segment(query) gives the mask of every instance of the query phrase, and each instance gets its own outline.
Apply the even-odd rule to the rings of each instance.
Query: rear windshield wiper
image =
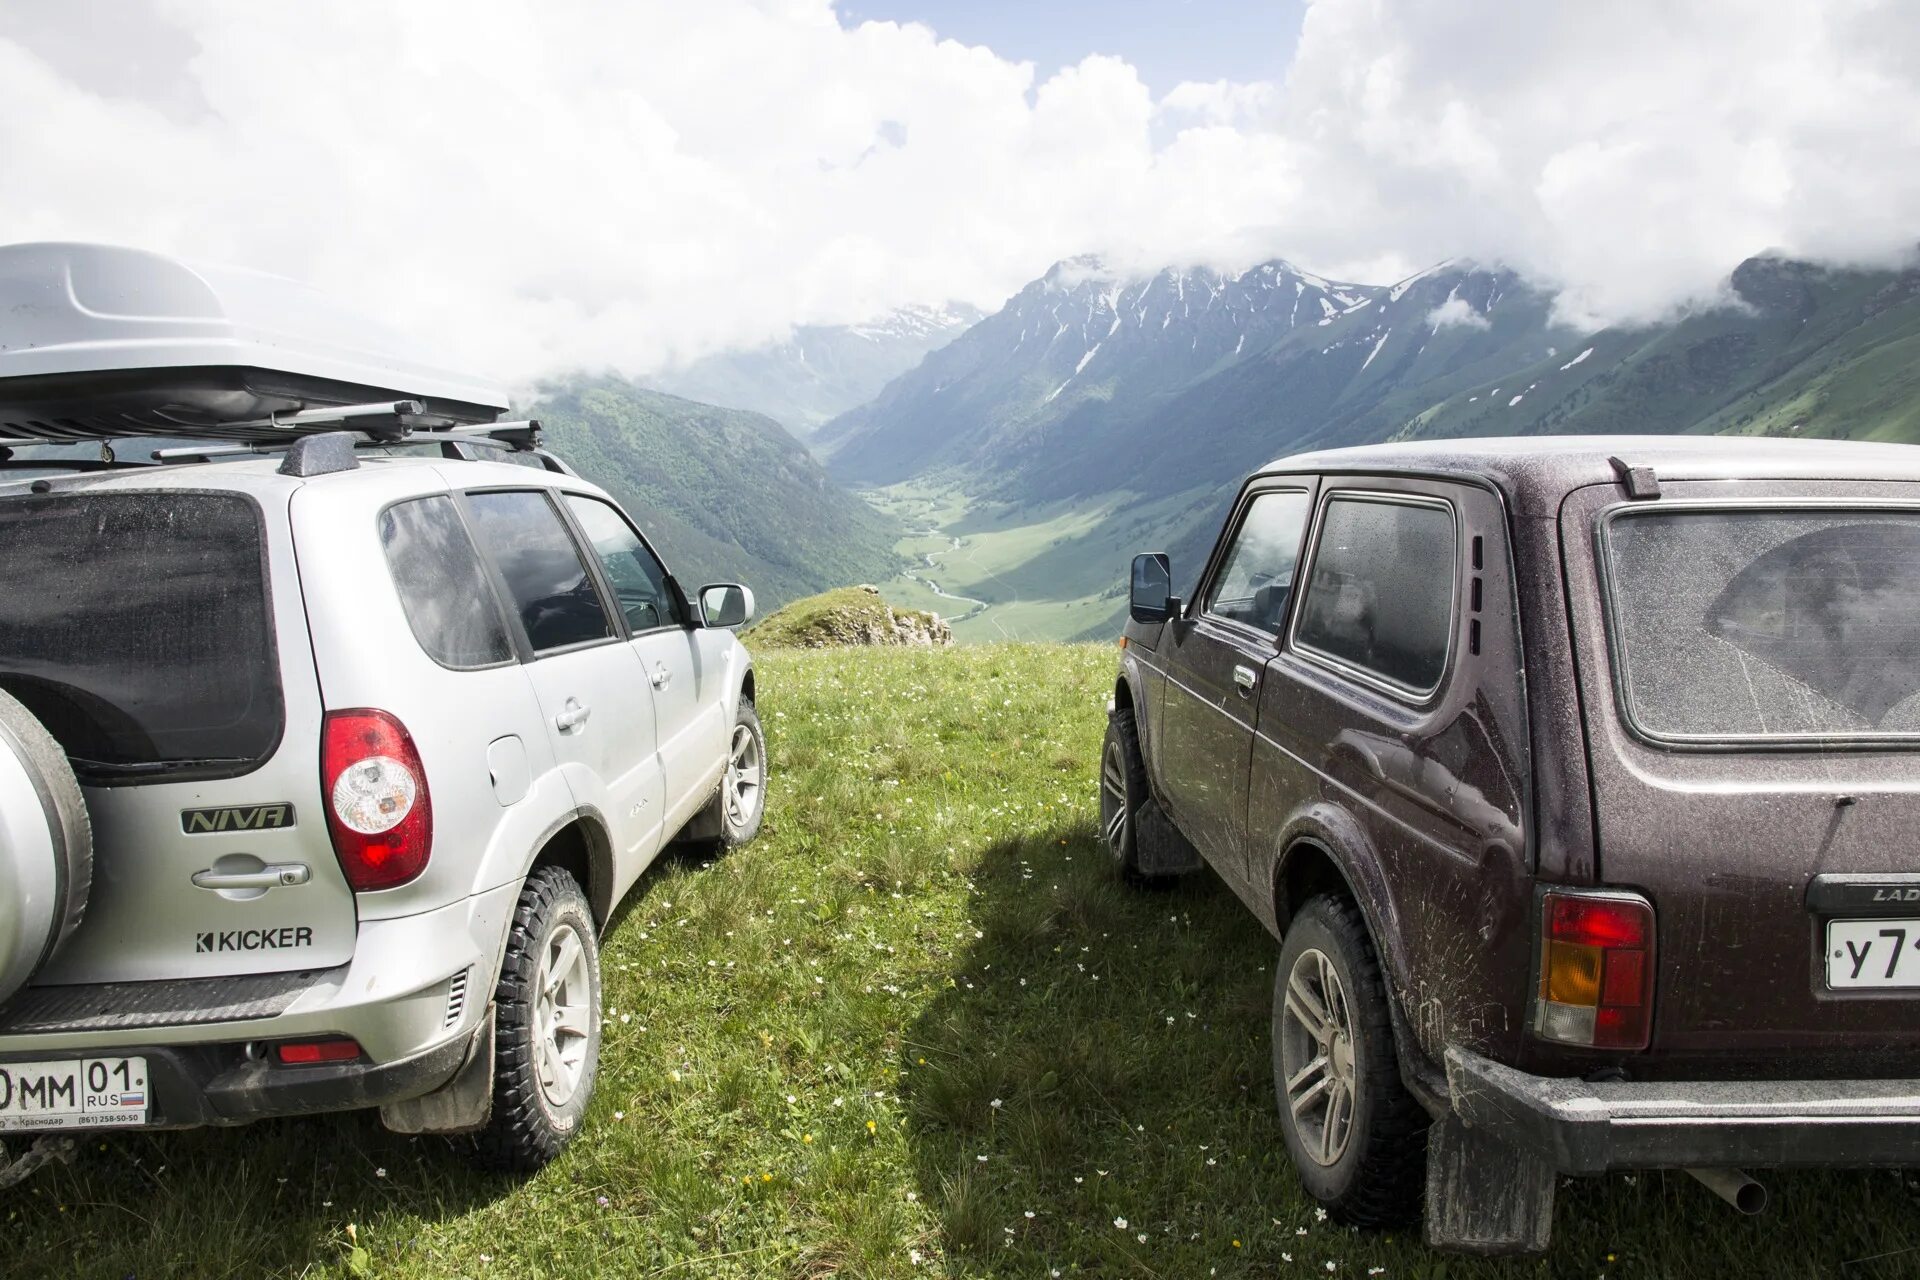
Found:
[[[68,758],[77,773],[90,776],[115,778],[149,776],[190,769],[244,765],[252,762],[244,758],[213,757],[134,762],[103,762],[75,756]]]

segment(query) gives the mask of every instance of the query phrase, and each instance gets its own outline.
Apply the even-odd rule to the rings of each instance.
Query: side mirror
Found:
[[[709,628],[731,629],[740,627],[752,620],[755,610],[754,596],[750,588],[737,584],[714,584],[703,587],[699,593],[699,604],[703,625]]]
[[[1178,612],[1181,602],[1171,594],[1171,573],[1169,557],[1162,553],[1144,553],[1133,558],[1130,576],[1129,615],[1133,621],[1150,624],[1164,622]]]

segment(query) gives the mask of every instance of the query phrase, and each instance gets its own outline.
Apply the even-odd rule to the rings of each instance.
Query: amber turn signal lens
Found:
[[[1598,947],[1549,940],[1545,943],[1546,957],[1543,997],[1549,1001],[1582,1006],[1596,1006],[1600,1004],[1601,982],[1604,954]]]

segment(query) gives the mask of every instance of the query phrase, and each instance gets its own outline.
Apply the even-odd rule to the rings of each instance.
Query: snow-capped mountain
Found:
[[[1141,278],[1110,272],[1095,258],[1059,263],[983,321],[862,406],[827,425],[816,438],[836,473],[859,482],[889,482],[932,468],[957,467],[1009,481],[1020,497],[1039,499],[1130,488],[1129,471],[1170,464],[1185,472],[1197,461],[1212,475],[1252,465],[1391,397],[1404,383],[1466,375],[1490,361],[1505,367],[1542,357],[1554,344],[1546,299],[1508,272],[1449,262],[1391,286],[1332,281],[1277,259],[1230,275],[1206,269],[1169,269]]]
[[[909,306],[864,323],[838,326],[800,326],[787,341],[751,349],[719,353],[643,379],[643,385],[698,401],[759,412],[778,420],[801,437],[832,417],[872,398],[888,381],[914,367],[929,352],[944,345],[982,317],[978,310],[960,302],[939,306]]]

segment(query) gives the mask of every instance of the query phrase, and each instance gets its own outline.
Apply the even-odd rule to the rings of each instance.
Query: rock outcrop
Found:
[[[847,646],[901,646],[940,647],[953,644],[952,627],[936,613],[895,607],[883,598],[877,587],[865,584],[805,598],[787,605],[751,629],[743,638],[749,646],[803,648]]]

